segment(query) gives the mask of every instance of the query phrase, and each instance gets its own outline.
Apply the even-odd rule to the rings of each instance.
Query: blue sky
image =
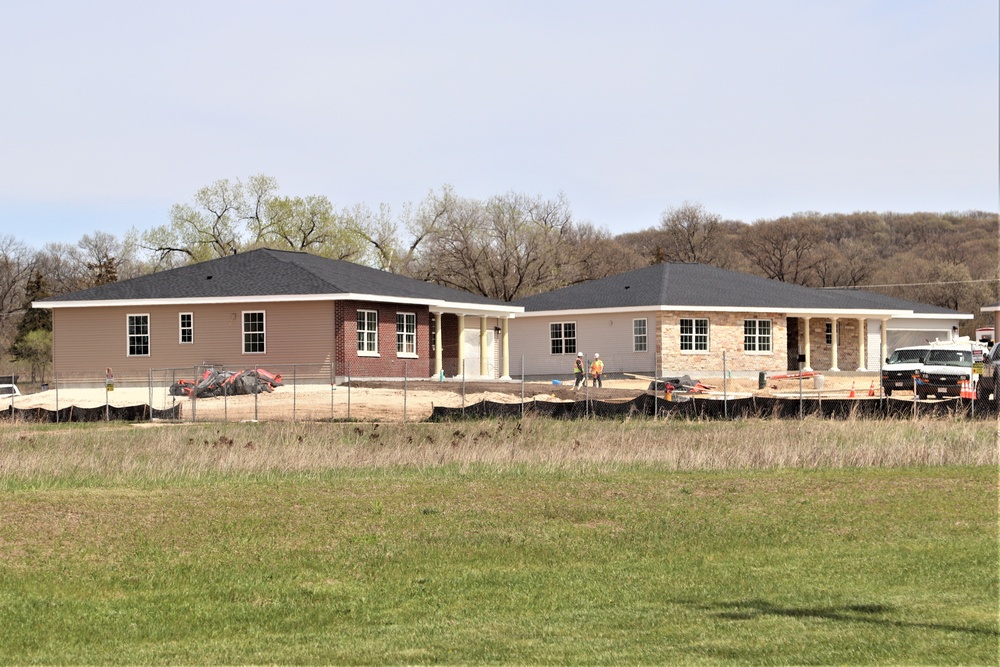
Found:
[[[49,241],[73,242],[98,229],[120,235],[133,226],[141,230],[167,223],[170,204],[190,201],[198,187],[263,172],[277,179],[285,196],[326,195],[338,206],[388,203],[396,211],[448,183],[462,196],[483,197],[509,191],[569,199],[576,218],[621,233],[655,226],[664,210],[692,200],[727,218],[749,221],[797,212],[998,210],[1000,12],[996,0],[790,1],[515,2],[425,1],[60,2],[0,0],[5,27],[0,44],[0,231],[37,248]]]

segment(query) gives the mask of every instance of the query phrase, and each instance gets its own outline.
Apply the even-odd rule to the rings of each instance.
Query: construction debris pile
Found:
[[[277,386],[282,386],[281,375],[272,373],[260,368],[255,368],[236,372],[207,369],[198,381],[185,379],[179,380],[172,385],[169,390],[171,395],[204,398],[228,395],[237,395],[256,394],[273,391]]]
[[[714,386],[706,385],[698,380],[694,380],[687,375],[676,377],[667,377],[651,380],[648,390],[659,393],[676,391],[690,393],[700,393],[712,390]]]

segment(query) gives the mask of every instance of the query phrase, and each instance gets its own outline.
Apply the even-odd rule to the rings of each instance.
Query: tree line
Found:
[[[0,235],[0,352],[40,373],[51,354],[51,322],[47,311],[31,310],[30,301],[262,247],[300,251],[353,262],[507,301],[661,262],[697,262],[810,287],[861,288],[977,315],[964,334],[988,321],[979,309],[1000,299],[1000,222],[996,213],[973,211],[957,213],[801,213],[750,222],[727,220],[690,201],[664,211],[656,224],[640,231],[614,235],[605,228],[575,218],[565,196],[547,197],[508,192],[482,199],[461,196],[448,185],[430,193],[421,201],[394,213],[386,204],[374,209],[362,204],[337,208],[325,195],[282,196],[275,178],[259,174],[243,180],[221,180],[199,189],[189,201],[171,206],[167,223],[143,230],[134,228],[121,238],[101,231],[85,234],[75,243],[53,242],[34,250],[10,235]]]

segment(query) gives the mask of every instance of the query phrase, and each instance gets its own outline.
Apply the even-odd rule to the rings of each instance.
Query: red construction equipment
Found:
[[[855,398],[856,396],[855,386],[855,382],[853,381],[852,380],[852,385],[849,394],[848,398]]]
[[[872,380],[869,390],[868,395],[869,397],[873,397],[875,395],[874,384],[874,380]]]

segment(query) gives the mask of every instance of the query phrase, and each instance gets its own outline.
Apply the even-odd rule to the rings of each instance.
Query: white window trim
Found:
[[[634,318],[632,324],[633,348],[633,352],[643,353],[644,352],[648,352],[649,348],[649,337],[648,318]],[[636,323],[643,322],[643,328],[645,332],[643,335],[645,348],[641,350],[638,349],[637,340],[638,336],[635,332],[636,328]]]
[[[415,312],[409,312],[399,311],[396,313],[397,319],[397,339],[396,354],[397,358],[415,359],[419,357],[417,353],[417,316]],[[404,316],[404,323],[407,316],[413,317],[413,332],[412,334],[413,352],[401,352],[399,349],[399,315]],[[405,338],[408,334],[403,330],[404,342],[405,348]]]
[[[375,317],[375,322],[374,339],[375,347],[374,351],[364,350],[357,350],[357,341],[355,341],[355,347],[358,357],[380,357],[379,346],[378,321],[379,319],[377,310],[365,309],[357,309],[355,316],[355,322],[357,322],[358,316],[362,313],[374,313]]]
[[[147,357],[151,356],[151,319],[149,313],[127,313],[126,318],[126,357]],[[131,354],[131,339],[132,335],[129,330],[129,319],[134,317],[145,317],[147,333],[145,334],[146,340],[147,354]]]
[[[249,310],[247,311],[242,311],[241,320],[241,346],[242,354],[247,355],[257,355],[266,354],[266,310]],[[260,313],[262,316],[262,323],[263,325],[261,333],[263,337],[263,350],[259,351],[247,351],[247,344],[246,337],[247,333],[246,326],[246,315]]]
[[[178,339],[179,344],[184,345],[190,345],[194,344],[194,323],[193,312],[182,312],[178,314],[178,323],[179,327],[178,334],[179,338]],[[183,325],[183,318],[185,315],[190,316],[191,325],[190,323],[191,341],[183,341],[183,333],[185,328]]]
[[[568,321],[553,321],[548,323],[548,328],[549,338],[548,342],[549,354],[561,356],[567,354],[576,355],[579,348],[579,329],[575,320]],[[557,353],[552,351],[552,324],[558,324],[562,326],[563,336],[561,336],[563,352]],[[574,335],[572,339],[574,342],[574,350],[567,352],[565,343],[567,339],[565,335],[565,326],[571,323],[574,327]]]
[[[825,322],[825,344],[832,346],[833,344],[833,328],[831,322]],[[841,339],[841,323],[838,319],[836,323],[836,337],[838,344]]]
[[[744,354],[748,356],[774,356],[774,325],[772,319],[760,318],[744,318]],[[762,322],[769,322],[769,333],[768,337],[770,350],[745,350],[745,324],[747,321]],[[758,348],[759,346],[760,333],[754,335],[758,342]],[[759,323],[756,328],[759,330]]]
[[[693,318],[679,318],[678,323],[678,341],[679,353],[687,355],[703,355],[711,352],[711,325],[710,318]],[[681,320],[692,320],[692,345],[697,345],[697,324],[700,320],[706,322],[705,349],[694,349],[686,350],[680,348],[681,344]]]

